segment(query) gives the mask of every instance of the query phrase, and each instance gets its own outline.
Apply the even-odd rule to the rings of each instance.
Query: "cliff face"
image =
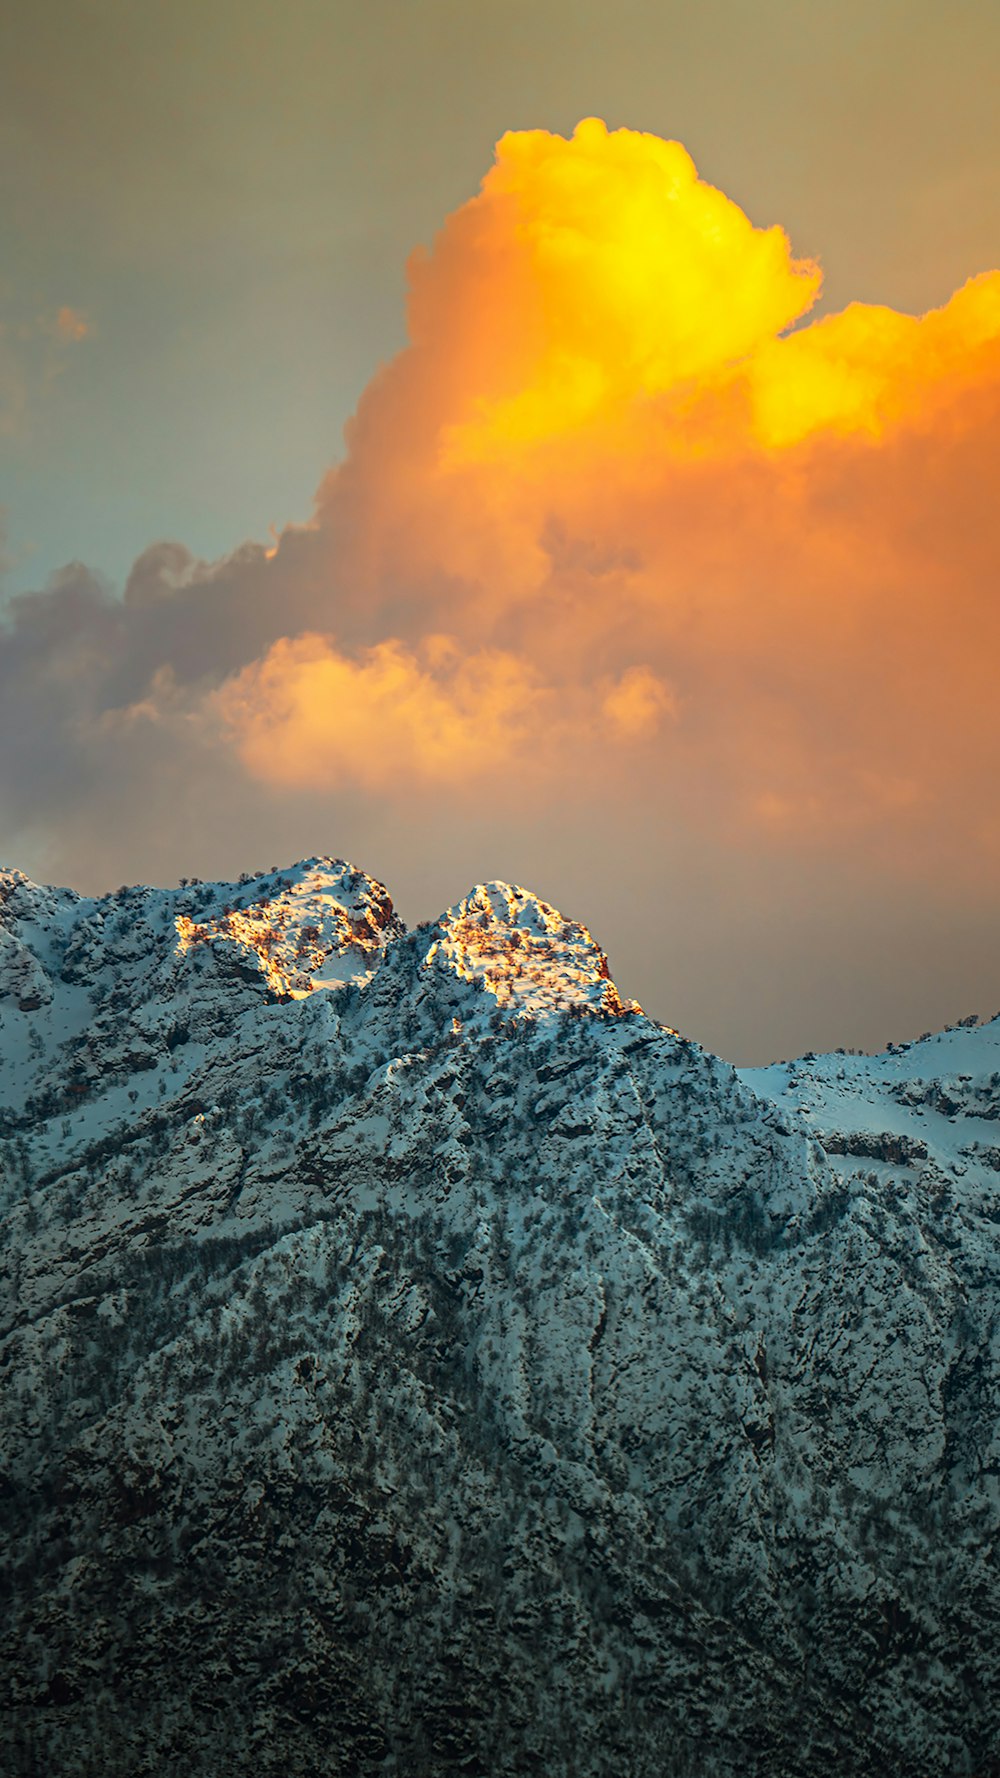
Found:
[[[1000,1221],[1000,1025],[964,1029],[880,1058],[828,1057],[742,1075],[623,1001],[590,934],[523,890],[488,884],[432,925],[405,934],[380,884],[323,858],[239,884],[127,890],[97,903],[0,873],[0,1144],[6,1263],[0,1427],[6,1572],[4,1769],[16,1774],[443,1773],[811,1778],[985,1774],[999,1751],[997,1232]]]

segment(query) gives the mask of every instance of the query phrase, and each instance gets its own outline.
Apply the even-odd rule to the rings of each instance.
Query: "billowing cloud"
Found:
[[[349,783],[377,793],[411,789],[414,784],[455,787],[503,775],[537,731],[539,705],[545,701],[528,666],[496,650],[463,655],[449,637],[426,637],[418,657],[394,640],[375,645],[358,660],[344,656],[320,635],[276,642],[266,657],[225,684],[213,704],[251,773],[270,783],[325,789]]]
[[[416,654],[398,641],[381,642],[352,660],[318,635],[278,641],[264,658],[225,683],[208,707],[252,774],[267,783],[321,790],[355,785],[371,792],[408,795],[414,787],[443,786],[458,796],[488,788],[493,799],[520,798],[527,784],[543,792],[558,761],[564,771],[571,757],[594,742],[653,737],[676,708],[670,689],[647,668],[631,668],[618,679],[580,688],[546,686],[528,660],[494,648],[467,653],[452,636],[425,636]]]
[[[347,431],[345,454],[320,485],[313,522],[206,566],[175,544],[156,544],[137,562],[122,601],[80,569],[10,607],[0,645],[0,790],[11,826],[39,820],[106,836],[109,801],[132,822],[191,826],[190,799],[224,782],[226,800],[352,797],[401,808],[435,788],[458,822],[486,797],[573,819],[589,798],[765,855],[864,856],[874,872],[934,873],[944,852],[954,873],[998,886],[996,661],[1000,656],[996,479],[1000,453],[1000,272],[984,272],[923,317],[859,303],[810,321],[822,276],[777,227],[761,228],[699,175],[681,145],[587,120],[569,140],[540,130],[504,136],[481,188],[410,263],[409,346],[374,376]]]
[[[327,552],[338,629],[350,639],[388,634],[412,644],[442,627],[469,647],[498,646],[522,657],[565,702],[602,674],[626,675],[633,701],[612,700],[620,733],[657,732],[672,776],[714,821],[759,824],[774,839],[867,830],[922,845],[927,821],[960,822],[984,798],[997,760],[989,671],[1000,637],[993,568],[1000,529],[991,492],[1000,441],[1000,273],[977,276],[941,308],[919,318],[863,303],[808,323],[821,284],[817,266],[795,258],[780,228],[756,229],[738,207],[700,179],[683,147],[589,121],[568,141],[541,131],[505,136],[479,194],[450,218],[430,253],[415,256],[411,268],[410,347],[372,381],[349,432],[349,453],[320,489],[318,550]],[[676,723],[654,720],[668,704],[639,698],[639,686],[666,683]],[[985,826],[971,820],[968,838],[987,845]]]

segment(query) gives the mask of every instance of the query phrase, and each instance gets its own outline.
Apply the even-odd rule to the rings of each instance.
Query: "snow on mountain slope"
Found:
[[[346,865],[315,859],[301,863],[289,877],[276,879],[272,893],[250,898],[246,892],[228,898],[221,912],[211,904],[195,918],[183,913],[175,915],[180,954],[206,944],[219,956],[229,949],[244,963],[254,959],[271,990],[299,998],[321,987],[335,988],[366,977],[380,960],[386,944],[403,931],[385,891],[368,876]]]
[[[0,874],[0,1174],[5,1217],[0,1466],[5,1507],[5,1769],[13,1773],[469,1773],[804,1778],[985,1774],[998,1749],[1000,1459],[996,1298],[1000,1175],[993,1161],[995,1028],[957,1032],[882,1058],[830,1057],[741,1075],[621,999],[591,934],[521,888],[489,883],[431,924],[406,934],[383,887],[341,862],[316,859],[236,884],[126,890],[97,902]]]
[[[953,1028],[873,1056],[839,1053],[738,1071],[745,1084],[810,1127],[843,1173],[871,1173],[873,1180],[904,1174],[944,1179],[962,1200],[974,1199],[979,1210],[986,1213],[1000,1201],[1000,1019],[1000,1015],[980,1026],[974,1017]]]
[[[533,1018],[572,1007],[619,1016],[626,1012],[642,1012],[636,1002],[623,1002],[610,976],[607,959],[586,928],[572,922],[530,893],[504,883],[477,886],[470,896],[442,917],[425,956],[424,969],[437,963],[468,983],[481,981],[499,1007]]]

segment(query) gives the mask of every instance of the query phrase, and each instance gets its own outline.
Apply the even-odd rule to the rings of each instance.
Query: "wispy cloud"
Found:
[[[14,436],[29,424],[44,400],[52,383],[65,368],[68,351],[92,333],[92,325],[80,311],[65,305],[24,319],[9,311],[0,317],[0,435]]]
[[[91,323],[81,312],[65,304],[57,310],[52,326],[54,333],[60,340],[68,342],[77,342],[87,337],[92,331]]]

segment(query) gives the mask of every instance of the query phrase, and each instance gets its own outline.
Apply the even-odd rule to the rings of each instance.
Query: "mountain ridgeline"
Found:
[[[407,933],[381,885],[342,862],[316,859],[237,883],[125,889],[97,901],[0,872],[0,1205],[4,1218],[0,1439],[4,1576],[2,1770],[9,1775],[355,1778],[457,1774],[523,1778],[985,1778],[1000,1771],[1000,1335],[1000,1023],[964,1026],[876,1057],[839,1055],[738,1072],[623,999],[591,934],[523,889],[483,885],[438,921]]]

